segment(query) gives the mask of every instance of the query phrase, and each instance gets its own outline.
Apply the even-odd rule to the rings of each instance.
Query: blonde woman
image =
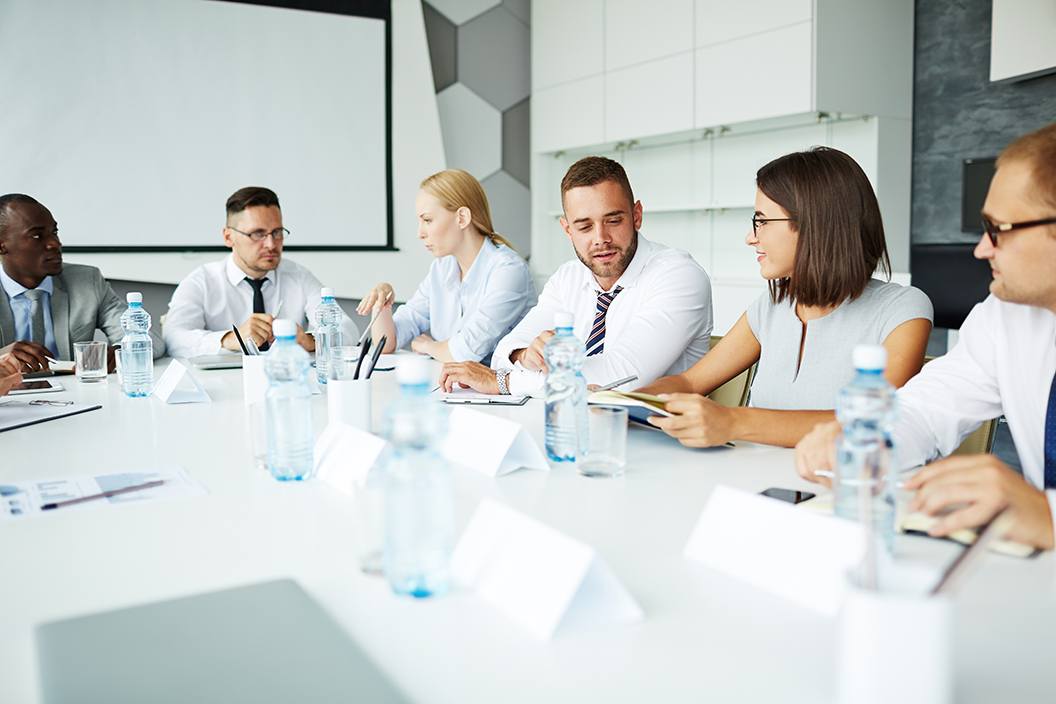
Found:
[[[375,341],[387,336],[384,352],[391,352],[410,343],[412,350],[444,362],[480,361],[487,365],[498,341],[508,333],[538,301],[534,283],[526,263],[493,228],[487,198],[479,182],[467,172],[452,168],[423,180],[415,204],[418,221],[418,237],[435,258],[428,275],[408,302],[393,314],[394,291],[388,283],[377,284],[364,298],[356,310],[362,315],[378,313],[371,334]]]

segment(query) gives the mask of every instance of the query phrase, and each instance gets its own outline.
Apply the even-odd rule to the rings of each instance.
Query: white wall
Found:
[[[286,256],[309,268],[324,284],[334,287],[339,297],[360,298],[377,282],[386,281],[393,285],[399,301],[409,298],[426,273],[432,257],[418,242],[413,204],[421,179],[446,167],[420,0],[392,0],[393,138],[394,240],[399,252],[290,252]],[[65,256],[65,261],[98,266],[107,278],[166,283],[177,283],[200,264],[220,258],[222,253],[205,253],[109,254],[70,253]],[[336,221],[356,221],[356,203],[349,202],[330,215]],[[229,193],[217,193],[214,202],[188,206],[220,212]],[[221,245],[222,218],[216,224],[216,242]],[[285,222],[291,230],[296,230],[296,222]],[[54,213],[61,223],[63,213]]]

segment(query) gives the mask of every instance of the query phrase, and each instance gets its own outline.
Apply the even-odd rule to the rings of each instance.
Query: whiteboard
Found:
[[[221,248],[226,198],[243,186],[266,186],[277,192],[290,235],[286,248],[391,248],[391,171],[386,20],[206,0],[5,0],[0,3],[0,66],[4,66],[3,107],[0,111],[0,193],[27,193],[46,205],[59,223],[64,247],[76,251],[169,251]]]
[[[990,82],[1024,80],[1051,73],[1056,70],[1056,0],[993,0],[992,13]]]

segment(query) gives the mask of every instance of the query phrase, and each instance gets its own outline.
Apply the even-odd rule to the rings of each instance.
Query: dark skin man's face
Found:
[[[62,256],[57,224],[48,209],[37,203],[16,203],[7,207],[8,225],[0,239],[0,262],[8,276],[26,288],[36,288],[46,277],[61,274],[63,269]]]

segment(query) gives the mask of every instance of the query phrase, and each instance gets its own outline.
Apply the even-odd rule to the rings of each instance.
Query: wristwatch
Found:
[[[508,388],[508,379],[511,369],[497,369],[495,372],[500,394],[503,395],[510,395],[510,392]]]

